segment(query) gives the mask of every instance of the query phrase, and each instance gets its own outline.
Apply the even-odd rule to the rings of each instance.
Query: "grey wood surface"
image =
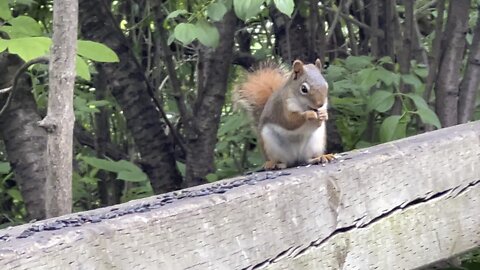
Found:
[[[130,214],[96,223],[86,223],[81,226],[38,232],[26,238],[15,238],[33,224],[24,225],[0,231],[0,269],[412,269],[444,259],[480,246],[480,122],[474,122],[352,152],[342,155],[336,163],[320,166],[303,167],[286,170],[290,174],[233,188],[222,194],[212,194],[199,197],[185,198],[147,212]],[[81,213],[85,215],[95,215],[140,204],[152,203],[159,199],[152,197],[109,208]],[[220,182],[226,184],[242,181],[240,177]],[[36,223],[43,224],[66,217]],[[196,187],[191,190],[198,190],[206,187]]]

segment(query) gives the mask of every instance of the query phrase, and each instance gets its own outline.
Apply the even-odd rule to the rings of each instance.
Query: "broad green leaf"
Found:
[[[369,89],[375,85],[379,80],[375,69],[373,68],[367,68],[358,72],[359,79],[361,80],[361,86],[366,89]]]
[[[112,104],[107,100],[93,100],[95,101],[91,101],[87,103],[87,106],[91,106],[100,107],[106,106]]]
[[[23,201],[23,198],[19,190],[17,189],[8,189],[7,192],[7,194],[15,200],[18,201]]]
[[[233,5],[236,16],[244,21],[245,21],[255,16],[261,11],[261,7],[264,2],[264,0],[233,0]]]
[[[275,5],[279,11],[283,13],[289,17],[291,17],[292,14],[294,9],[294,1],[292,0],[274,0]]]
[[[375,72],[376,77],[381,80],[385,83],[385,85],[389,86],[393,84],[395,80],[395,77],[393,76],[393,72],[391,72],[382,67],[378,67]]]
[[[379,59],[378,58],[378,63],[383,64],[393,64],[393,63],[390,57],[389,56],[385,56],[383,57]]]
[[[200,42],[206,46],[215,48],[218,45],[220,36],[218,31],[216,27],[204,21],[198,21],[196,25],[197,31],[196,31],[198,35],[197,37]]]
[[[88,81],[92,80],[91,79],[91,77],[88,65],[83,58],[77,55],[76,58],[76,75]]]
[[[219,3],[213,3],[209,5],[207,11],[208,17],[214,21],[220,21],[223,17],[226,12],[227,12],[227,8],[223,4]]]
[[[33,4],[35,4],[38,2],[34,0],[15,0],[15,4],[18,5],[18,4],[30,6]]]
[[[380,139],[382,142],[386,142],[392,140],[397,129],[399,125],[401,117],[400,115],[393,115],[386,118],[385,118],[380,127],[379,134],[380,132]]]
[[[117,179],[126,181],[131,182],[143,182],[148,180],[148,178],[146,174],[141,171],[122,171],[118,173],[117,178]]]
[[[350,70],[359,70],[364,68],[372,64],[372,58],[368,56],[349,56],[345,61],[345,63],[346,67]]]
[[[196,37],[197,39],[197,28],[194,24],[188,23],[180,23],[175,27],[174,32],[175,38],[181,42],[185,45],[187,45],[191,43]]]
[[[218,176],[216,174],[210,173],[211,174],[207,174],[206,177],[207,181],[210,182],[214,182],[218,180]]]
[[[417,113],[420,117],[423,123],[428,124],[430,124],[438,128],[441,128],[441,124],[438,117],[435,113],[434,111],[427,107],[421,107],[423,108],[418,108]]]
[[[423,108],[429,109],[429,107],[425,100],[420,96],[416,94],[412,93],[407,93],[406,96],[413,100],[414,103],[416,108],[418,109]]]
[[[0,39],[0,52],[2,52],[7,49],[8,45],[8,40],[2,39]]]
[[[393,105],[394,104],[395,96],[393,93],[386,91],[381,90],[377,90],[370,98],[368,101],[367,107],[368,111],[377,110],[375,111],[381,112],[385,112],[390,109]]]
[[[418,77],[412,74],[403,74],[401,77],[404,83],[412,85],[417,89],[422,85],[422,83]]]
[[[7,0],[0,0],[0,19],[7,20],[7,21],[11,19],[12,17],[8,2],[10,2]]]
[[[414,73],[420,77],[422,78],[426,78],[428,75],[428,69],[425,67],[418,67],[414,69]]]
[[[42,29],[40,25],[36,20],[31,17],[27,16],[19,16],[9,20],[9,22],[11,26],[10,30],[16,34],[16,36],[29,37],[42,36],[43,34]],[[9,37],[13,38],[12,36]]]
[[[174,18],[181,15],[187,14],[189,13],[185,10],[181,9],[180,10],[176,10],[170,13],[169,14],[166,18],[167,20],[170,19]]]
[[[6,174],[10,172],[11,171],[11,167],[9,162],[0,162],[0,174]]]
[[[82,160],[88,164],[94,167],[104,170],[118,173],[125,170],[124,166],[115,161],[111,160],[101,159],[93,157],[82,156],[81,159]]]
[[[111,49],[105,45],[101,43],[85,40],[77,40],[77,54],[87,59],[99,62],[119,62],[119,59],[116,53]]]
[[[41,56],[47,55],[49,52],[51,43],[51,39],[46,37],[28,37],[24,38],[20,38],[14,39],[9,40],[8,45],[8,49],[11,54],[16,54],[25,61],[28,61]]]
[[[177,161],[176,163],[177,167],[180,172],[182,176],[185,176],[186,172],[186,165],[183,163]]]

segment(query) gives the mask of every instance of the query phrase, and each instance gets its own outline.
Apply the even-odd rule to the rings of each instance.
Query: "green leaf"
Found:
[[[77,40],[77,54],[87,59],[99,62],[119,62],[119,59],[116,53],[111,49],[105,45],[101,43],[85,40]]]
[[[207,181],[210,182],[214,182],[218,180],[218,176],[216,174],[210,173],[211,174],[207,174],[206,177]]]
[[[40,25],[36,20],[31,17],[27,16],[19,16],[9,20],[9,22],[11,26],[10,30],[16,34],[16,36],[29,37],[41,36],[44,34]]]
[[[23,201],[23,198],[19,190],[17,189],[9,189],[8,188],[7,193],[13,200],[18,201]]]
[[[430,124],[438,128],[441,128],[441,124],[438,117],[435,113],[434,111],[427,107],[421,107],[423,108],[418,108],[417,113],[420,117],[423,123],[428,124]]]
[[[385,118],[380,127],[379,134],[380,132],[380,139],[382,142],[386,142],[392,140],[395,134],[400,122],[401,116],[399,115],[393,115],[386,118]]]
[[[367,107],[368,111],[377,110],[375,111],[381,112],[385,112],[390,109],[393,105],[394,104],[395,96],[393,93],[386,91],[381,90],[377,90],[370,98],[368,102]]]
[[[0,0],[0,19],[7,20],[7,21],[11,19],[12,17],[12,15],[9,7],[8,0]]]
[[[0,52],[2,52],[7,49],[8,45],[8,40],[0,39]]]
[[[422,78],[426,78],[428,75],[428,69],[425,67],[418,67],[414,69],[414,73],[420,77]]]
[[[186,165],[183,163],[177,161],[176,163],[177,167],[180,172],[182,176],[185,176],[186,170]]]
[[[91,79],[91,77],[88,65],[83,58],[77,55],[76,58],[76,75],[88,81],[92,80]]]
[[[375,76],[379,79],[381,80],[388,86],[392,85],[394,83],[395,77],[392,75],[393,73],[389,71],[382,67],[378,67],[375,72]]]
[[[9,162],[0,162],[0,174],[6,174],[10,172],[11,171],[11,167]]]
[[[126,170],[120,172],[117,176],[117,179],[134,182],[140,182],[147,181],[148,179],[147,175],[136,165],[133,163],[129,161],[123,160],[116,162]]]
[[[8,49],[11,54],[16,54],[25,61],[28,61],[41,56],[47,55],[49,52],[51,43],[51,39],[46,37],[27,37],[23,38],[12,39],[8,41]]]
[[[175,38],[181,42],[185,45],[187,45],[191,43],[196,37],[197,39],[197,28],[194,24],[188,23],[180,23],[175,27],[174,32]]]
[[[366,89],[369,89],[375,85],[379,80],[375,69],[373,68],[367,68],[358,72],[359,79],[361,80],[361,86]]]
[[[279,11],[283,13],[289,17],[291,17],[292,14],[294,9],[294,1],[292,0],[274,0],[275,5]]]
[[[140,171],[141,172],[131,171],[122,171],[118,173],[117,178],[117,179],[126,181],[131,182],[143,182],[148,180],[148,178],[146,174]]]
[[[417,89],[422,85],[422,83],[418,77],[412,74],[403,74],[401,77],[404,83],[412,85]]]
[[[33,4],[34,4],[38,3],[34,0],[15,0],[15,5],[20,5],[18,4],[22,5],[31,6]]]
[[[111,104],[110,101],[106,100],[93,100],[95,101],[91,101],[86,104],[87,106],[91,106],[100,107],[106,106]]]
[[[359,70],[364,68],[372,64],[372,58],[368,56],[350,56],[345,60],[345,64],[348,69],[353,70]]]
[[[197,37],[200,42],[206,46],[214,48],[218,45],[220,36],[218,31],[216,27],[204,21],[198,21],[196,25],[197,31]]]
[[[208,6],[207,13],[209,18],[214,21],[220,21],[223,17],[226,12],[227,12],[227,8],[223,4],[219,3],[213,3]]]
[[[429,107],[426,101],[420,96],[416,94],[412,93],[407,93],[406,96],[413,100],[414,103],[416,108],[418,109],[423,108],[429,109]]]
[[[82,156],[81,159],[82,160],[93,167],[112,172],[116,172],[117,173],[125,170],[124,166],[123,166],[117,162],[112,160],[101,159],[93,157]]]
[[[264,2],[264,0],[233,0],[233,5],[236,16],[244,21],[245,21],[255,16],[261,11],[261,7]]]
[[[170,19],[174,18],[181,15],[187,14],[189,13],[185,10],[181,9],[180,10],[176,10],[170,13],[169,14],[166,18],[167,20]]]

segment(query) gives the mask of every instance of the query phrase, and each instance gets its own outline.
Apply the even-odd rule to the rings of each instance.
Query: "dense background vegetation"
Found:
[[[172,1],[128,0],[80,0],[80,35],[78,43],[77,74],[74,103],[75,109],[74,210],[81,211],[216,180],[259,168],[263,162],[245,114],[234,110],[231,99],[232,87],[245,71],[267,58],[289,64],[295,59],[311,62],[320,57],[326,67],[325,75],[330,85],[331,119],[329,123],[329,149],[334,152],[356,149],[480,118],[479,84],[480,78],[480,21],[477,16],[480,4],[477,0],[435,1],[315,0],[182,0]],[[45,116],[48,78],[46,65],[36,64],[20,79],[10,104],[0,116],[0,225],[5,226],[45,217],[45,145],[47,133],[36,123]],[[0,0],[0,90],[11,86],[15,73],[25,62],[47,54],[51,43],[52,3],[48,0]],[[0,109],[6,103],[9,93],[0,93]]]

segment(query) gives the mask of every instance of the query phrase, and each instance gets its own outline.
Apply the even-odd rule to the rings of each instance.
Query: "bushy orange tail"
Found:
[[[268,99],[274,91],[279,90],[285,83],[287,79],[287,72],[279,65],[271,62],[267,62],[262,64],[257,68],[251,72],[248,72],[243,80],[234,88],[233,99],[235,105],[243,107],[246,111],[250,113],[256,124],[258,121],[265,105]]]

